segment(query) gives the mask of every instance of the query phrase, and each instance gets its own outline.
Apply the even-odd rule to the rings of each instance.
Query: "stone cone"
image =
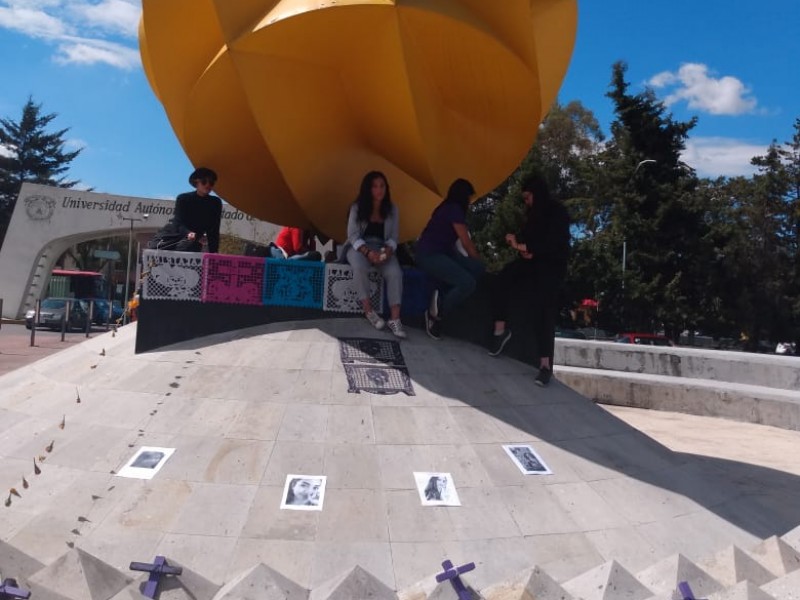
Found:
[[[726,586],[733,586],[742,581],[748,580],[757,586],[763,585],[774,579],[774,575],[737,546],[733,545],[704,560],[698,564],[715,579]]]
[[[675,554],[638,573],[637,578],[645,585],[659,594],[674,594],[676,598],[680,595],[677,593],[678,585],[682,582],[687,582],[690,586],[696,597],[706,597],[722,589],[722,585],[706,572],[681,554]]]
[[[357,598],[365,600],[397,600],[396,593],[375,577],[357,565],[345,574],[334,578],[313,589],[310,595],[310,600],[353,600]]]
[[[766,539],[755,547],[748,554],[777,577],[791,573],[800,568],[800,553],[776,535]]]
[[[800,569],[789,574],[774,580],[766,585],[761,586],[761,590],[769,594],[777,600],[795,600],[800,598]]]
[[[775,600],[773,596],[767,593],[749,581],[743,581],[713,596],[714,600]]]
[[[21,585],[26,584],[31,576],[43,568],[43,564],[11,545],[1,540],[0,541],[0,580],[8,578],[13,578]]]
[[[796,551],[800,552],[800,526],[798,526],[788,532],[780,538],[789,545]]]
[[[41,570],[30,578],[32,597],[41,598],[51,594],[72,600],[108,600],[132,582],[131,578],[99,559],[79,549],[72,549],[49,566]]]
[[[585,600],[647,600],[654,594],[616,561],[612,560],[601,565],[563,584],[563,588],[573,596]]]
[[[220,589],[213,600],[306,600],[309,595],[308,591],[262,563],[260,563],[236,577]]]
[[[169,564],[173,566],[182,566],[183,570],[181,575],[163,577],[159,586],[159,600],[212,600],[220,589],[220,585],[205,578],[175,561],[169,560]],[[139,588],[143,590],[143,582]]]
[[[459,600],[457,593],[450,582],[441,582],[443,583],[438,583],[431,593],[427,596],[427,600]],[[484,600],[484,596],[478,593],[465,582],[464,583],[470,600]]]
[[[572,596],[549,575],[537,566],[531,569],[527,569],[509,581],[482,590],[482,595],[488,600],[573,600]]]

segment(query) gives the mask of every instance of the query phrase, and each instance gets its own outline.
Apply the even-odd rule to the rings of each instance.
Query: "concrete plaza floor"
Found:
[[[92,339],[0,377],[0,485],[19,491],[0,512],[0,539],[47,566],[75,546],[124,571],[129,562],[164,554],[219,584],[262,562],[309,589],[359,564],[392,589],[402,589],[434,573],[443,559],[479,563],[470,581],[478,588],[494,584],[536,563],[561,582],[613,559],[634,573],[678,552],[693,560],[704,558],[732,544],[746,547],[800,525],[800,475],[795,461],[797,434],[712,419],[599,407],[558,382],[543,390],[532,384],[537,371],[513,360],[489,358],[483,348],[455,341],[434,342],[415,330],[401,348],[417,395],[349,394],[337,337],[392,338],[358,319],[338,319],[264,326],[185,343],[157,352],[133,355],[134,325]],[[279,510],[285,479],[291,473],[328,476],[324,508],[320,513]],[[461,499],[461,507],[422,507],[412,474],[415,470],[450,472]],[[175,454],[151,481],[120,478],[115,474],[140,445],[176,448]],[[554,473],[547,476],[523,476],[501,448],[506,443],[531,443]]]
[[[607,411],[673,451],[752,465],[800,476],[800,432],[761,425],[687,414],[616,406],[605,406]]]
[[[85,333],[73,331],[66,334],[63,343],[61,339],[61,333],[57,331],[52,331],[41,328],[37,329],[33,347],[30,343],[31,332],[20,322],[4,321],[0,329],[0,375],[16,370],[47,356],[69,348],[86,340]],[[106,333],[104,328],[94,326],[89,336],[100,335]]]

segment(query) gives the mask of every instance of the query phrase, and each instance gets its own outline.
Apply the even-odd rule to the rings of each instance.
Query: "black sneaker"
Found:
[[[439,292],[438,288],[433,291],[428,311],[428,312],[432,318],[436,319],[439,317]]]
[[[427,334],[434,340],[441,340],[441,320],[435,319],[430,315],[429,311],[425,311],[425,325]]]
[[[511,332],[508,328],[502,333],[493,335],[492,343],[491,348],[489,351],[489,356],[496,356],[500,354],[511,337]]]
[[[539,368],[539,373],[535,380],[535,384],[541,387],[547,386],[552,376],[552,370],[545,367]]]

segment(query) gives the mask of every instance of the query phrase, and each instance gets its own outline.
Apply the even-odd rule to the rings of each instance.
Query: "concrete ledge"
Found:
[[[800,390],[800,357],[755,354],[740,352],[678,347],[656,347],[636,346],[611,342],[599,342],[583,340],[557,339],[555,361],[557,365],[634,373],[644,373],[654,375],[727,382],[789,390]]]
[[[718,417],[800,431],[800,391],[796,391],[694,378],[645,374],[568,366],[559,366],[556,372],[558,379],[581,394],[595,401],[613,405],[662,410],[705,416]]]

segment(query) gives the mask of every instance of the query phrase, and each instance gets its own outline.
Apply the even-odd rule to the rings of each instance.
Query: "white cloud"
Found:
[[[74,15],[88,26],[97,28],[103,31],[120,34],[129,37],[136,38],[138,31],[138,25],[141,13],[141,6],[139,2],[132,2],[125,0],[102,0],[99,4],[94,4],[86,2],[71,4],[70,9]]]
[[[664,71],[652,77],[648,83],[653,87],[660,88],[665,86],[670,85],[678,81],[677,76],[673,73],[668,71]]]
[[[71,39],[59,44],[58,53],[55,57],[56,61],[62,64],[79,64],[84,65],[105,64],[122,69],[131,70],[141,63],[137,50],[116,43],[93,39]]]
[[[46,40],[54,44],[56,49],[54,60],[60,64],[92,65],[103,64],[130,71],[141,64],[137,46],[131,40],[135,40],[141,11],[141,0],[0,0],[0,28],[10,29],[33,38]]]
[[[715,78],[706,65],[697,63],[688,63],[681,66],[677,73],[667,71],[659,73],[650,79],[649,84],[656,88],[673,88],[664,101],[668,105],[681,101],[687,101],[689,108],[700,110],[715,115],[736,115],[755,112],[758,100],[751,95],[751,90],[738,78],[731,76]]]
[[[11,158],[16,157],[16,152],[13,147],[10,147],[6,145],[0,144],[0,157]]]
[[[14,6],[8,7],[0,7],[0,27],[10,29],[35,38],[51,38],[60,36],[68,33],[68,27],[63,21],[40,10]]]
[[[698,176],[715,178],[721,176],[731,177],[738,176],[751,176],[757,172],[757,168],[750,164],[750,160],[756,156],[765,155],[768,148],[767,144],[760,145],[730,138],[714,137],[697,137],[688,139],[682,160],[697,170]]]
[[[79,149],[84,149],[89,146],[84,140],[77,138],[69,138],[64,141],[64,146],[71,151]]]

